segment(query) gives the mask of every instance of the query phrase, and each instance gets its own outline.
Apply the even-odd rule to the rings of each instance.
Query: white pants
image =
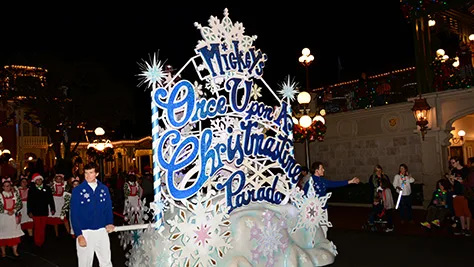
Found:
[[[83,230],[82,233],[87,243],[86,247],[80,247],[78,242],[76,238],[76,243],[78,262],[78,267],[93,267],[94,253],[95,253],[98,259],[100,267],[112,267],[111,259],[110,242],[108,234],[104,228],[96,230]]]

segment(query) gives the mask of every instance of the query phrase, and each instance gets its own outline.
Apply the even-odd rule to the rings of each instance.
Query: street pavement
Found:
[[[370,210],[366,208],[328,206],[329,219],[334,226],[328,230],[328,239],[334,242],[337,247],[338,253],[335,263],[330,267],[348,266],[361,267],[382,266],[386,267],[395,266],[471,266],[474,262],[473,252],[474,248],[474,237],[470,237],[450,235],[444,228],[433,231],[426,231],[418,224],[424,217],[424,210],[414,210],[415,224],[400,224],[397,214],[395,214],[395,231],[390,233],[374,233],[361,229]],[[0,260],[0,267],[77,267],[77,259],[75,251],[75,240],[68,236],[63,229],[60,237],[56,238],[52,228],[47,228],[47,238],[43,249],[36,249],[28,237],[18,248],[21,255],[18,259],[11,256],[11,251],[8,251],[9,257]],[[124,267],[126,259],[125,254],[119,243],[118,234],[114,233],[110,235],[113,261],[113,267]],[[96,260],[94,266],[99,266]]]

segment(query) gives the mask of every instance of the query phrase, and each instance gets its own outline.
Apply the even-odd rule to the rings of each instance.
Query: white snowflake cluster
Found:
[[[204,47],[217,42],[222,42],[226,46],[224,49],[234,50],[234,46],[232,41],[239,40],[239,50],[246,50],[252,47],[253,43],[257,38],[257,36],[248,36],[244,35],[245,29],[242,23],[236,22],[235,25],[229,17],[228,9],[226,8],[224,11],[224,17],[221,22],[217,17],[213,16],[208,20],[209,26],[203,26],[197,22],[194,24],[196,28],[200,30],[203,39],[198,42],[196,49]]]
[[[124,221],[131,224],[141,224],[146,223],[150,221],[150,215],[152,211],[146,204],[146,200],[144,199],[143,201],[139,201],[138,206],[133,206],[127,199],[125,202],[124,212],[123,213],[124,217]]]
[[[166,266],[170,266],[171,264],[160,265],[164,259],[169,259],[170,253],[171,253],[169,249],[171,244],[167,239],[160,236],[159,231],[150,224],[148,228],[144,230],[140,231],[132,231],[132,239],[134,244],[130,251],[125,254],[127,260],[125,264],[129,267],[143,267]],[[155,252],[160,251],[160,254]]]
[[[275,259],[278,254],[284,252],[288,247],[288,237],[284,234],[287,230],[286,221],[279,217],[273,212],[266,209],[263,213],[263,225],[260,226],[249,219],[246,221],[246,225],[250,228],[250,241],[255,240],[256,246],[251,250],[252,256],[252,261],[256,263],[263,261],[265,262],[265,266],[270,267],[276,265]]]
[[[299,229],[305,229],[311,235],[313,247],[316,241],[315,238],[316,232],[319,228],[323,229],[325,236],[327,231],[327,227],[332,227],[332,223],[328,221],[328,216],[327,209],[325,208],[327,201],[330,197],[332,193],[328,193],[324,196],[320,196],[316,194],[313,185],[312,179],[308,181],[309,185],[309,189],[307,194],[305,196],[303,191],[296,187],[290,197],[293,204],[297,207],[299,211],[297,223],[293,228],[292,232],[295,232]]]
[[[170,226],[170,239],[174,244],[171,249],[175,261],[173,266],[213,266],[217,264],[217,258],[222,258],[229,248],[231,249],[230,240],[231,242],[231,234],[228,229],[230,225],[227,212],[228,208],[219,204],[213,204],[211,200],[206,200],[199,194],[190,201],[184,199],[183,204],[188,209],[181,209],[174,218],[167,221]]]

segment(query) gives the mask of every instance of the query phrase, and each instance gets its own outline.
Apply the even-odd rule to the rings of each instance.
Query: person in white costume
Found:
[[[25,176],[21,175],[20,178],[18,190],[22,202],[21,217],[21,229],[23,230],[27,230],[29,236],[32,237],[33,235],[33,220],[32,218],[28,216],[27,207],[27,203],[29,187],[29,181],[27,176]]]
[[[129,224],[136,224],[139,222],[138,213],[139,215],[140,203],[141,199],[143,190],[137,181],[137,178],[135,172],[131,171],[128,174],[128,178],[126,183],[124,185],[125,204],[124,209],[124,213],[129,221]]]
[[[56,175],[50,187],[53,194],[54,203],[56,208],[58,209],[63,207],[65,201],[64,199],[64,195],[66,191],[66,186],[67,184],[64,180],[64,174],[56,174]],[[59,235],[58,226],[63,223],[68,233],[70,232],[69,223],[60,217],[60,212],[56,212],[55,214],[51,214],[51,211],[48,218],[47,224],[54,226],[56,237],[60,236]]]
[[[2,258],[6,257],[6,246],[12,247],[13,252],[14,256],[19,256],[17,249],[18,245],[21,241],[20,237],[24,235],[20,225],[21,215],[20,211],[22,207],[22,202],[18,192],[12,185],[10,178],[2,178],[2,191],[0,195],[0,244],[1,256]]]

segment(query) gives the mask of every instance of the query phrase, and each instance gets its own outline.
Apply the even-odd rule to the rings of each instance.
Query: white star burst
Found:
[[[167,74],[163,69],[164,63],[158,60],[158,53],[154,53],[153,58],[149,55],[149,62],[145,60],[138,64],[142,72],[138,75],[140,80],[139,87],[145,83],[149,83],[147,85],[148,88],[153,88],[153,84],[154,85],[162,86],[164,81],[166,80]]]
[[[280,88],[281,88],[278,92],[279,94],[283,96],[283,98],[287,98],[291,101],[295,100],[295,97],[299,91],[296,88],[298,84],[294,80],[293,78],[292,80],[288,74],[287,79],[287,80],[280,84]]]

